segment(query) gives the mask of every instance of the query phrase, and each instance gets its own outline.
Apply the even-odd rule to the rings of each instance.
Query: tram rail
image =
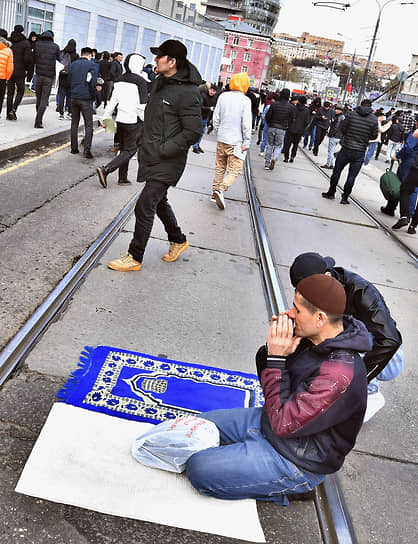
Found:
[[[117,236],[132,214],[138,197],[134,196],[102,234],[76,263],[20,330],[0,353],[0,388],[22,363],[33,347],[40,339],[49,326],[63,310],[75,292]],[[271,317],[288,308],[285,295],[274,265],[274,259],[267,232],[265,228],[252,177],[249,157],[244,164],[244,173],[249,203],[250,213],[267,310]],[[313,490],[312,495],[316,510],[321,534],[324,544],[358,544],[354,529],[337,473],[326,477],[325,482]],[[418,255],[392,233],[385,225],[375,218],[365,206],[351,198],[354,204],[362,210],[380,229],[403,249],[417,263]],[[305,153],[315,167],[328,179],[326,173]]]

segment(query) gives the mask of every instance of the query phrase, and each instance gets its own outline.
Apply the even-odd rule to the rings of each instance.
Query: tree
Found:
[[[288,75],[290,71],[293,67],[291,63],[287,61],[283,55],[274,55],[271,59],[267,77],[270,79],[279,79],[286,80]]]

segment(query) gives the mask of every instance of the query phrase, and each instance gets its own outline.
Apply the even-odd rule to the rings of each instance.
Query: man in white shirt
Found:
[[[215,176],[213,182],[213,193],[211,198],[221,210],[225,209],[224,193],[232,186],[242,169],[245,153],[249,148],[251,139],[252,123],[251,101],[245,94],[249,87],[249,76],[245,73],[240,73],[232,76],[229,85],[230,91],[222,93],[219,97],[213,116],[213,125],[217,133],[217,147],[215,171]]]

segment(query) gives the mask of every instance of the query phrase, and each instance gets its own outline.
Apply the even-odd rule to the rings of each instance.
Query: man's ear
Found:
[[[325,325],[328,321],[328,317],[326,313],[320,310],[316,312],[316,323],[318,328],[319,328]]]

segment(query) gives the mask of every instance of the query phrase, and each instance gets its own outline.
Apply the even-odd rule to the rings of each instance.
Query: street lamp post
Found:
[[[360,104],[365,93],[366,84],[370,67],[371,60],[375,44],[376,38],[380,23],[381,17],[382,12],[385,7],[396,0],[388,0],[383,4],[380,3],[379,0],[376,1],[379,7],[378,17],[376,23],[373,36],[369,53],[363,77],[361,85],[358,96],[357,105],[361,105]],[[414,4],[414,2],[401,2],[400,5],[405,5]]]

